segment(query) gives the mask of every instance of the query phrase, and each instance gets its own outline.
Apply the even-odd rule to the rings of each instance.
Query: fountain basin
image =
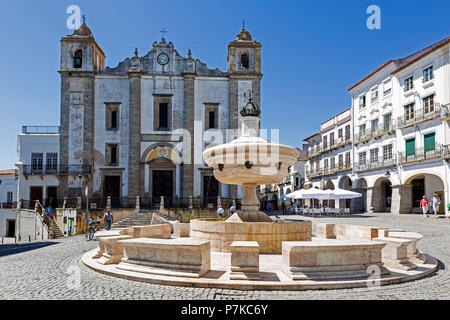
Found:
[[[230,252],[230,245],[235,241],[257,241],[260,247],[260,253],[265,254],[274,254],[272,253],[282,254],[282,241],[311,241],[312,233],[312,221],[295,221],[282,223],[276,222],[254,222],[248,223],[244,222],[222,221],[209,221],[205,219],[196,219],[191,221],[191,238],[202,240],[210,241],[212,251],[221,252]]]

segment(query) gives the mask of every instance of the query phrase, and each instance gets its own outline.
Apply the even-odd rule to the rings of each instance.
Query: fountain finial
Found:
[[[249,99],[249,100],[245,106],[244,106],[240,112],[240,113],[243,117],[252,116],[259,117],[260,115],[260,109],[258,105],[252,101],[251,95]]]

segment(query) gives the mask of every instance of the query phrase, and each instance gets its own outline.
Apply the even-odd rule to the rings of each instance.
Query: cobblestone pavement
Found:
[[[330,222],[398,228],[421,233],[425,236],[418,244],[418,249],[437,258],[440,262],[438,271],[424,279],[395,285],[383,286],[379,289],[359,288],[354,289],[295,291],[247,291],[220,289],[196,288],[157,285],[116,278],[100,274],[85,267],[80,260],[83,253],[97,246],[98,242],[85,240],[82,235],[68,239],[51,240],[44,243],[34,243],[19,246],[7,245],[0,247],[0,299],[188,299],[299,299],[450,299],[450,272],[447,268],[450,264],[450,219],[426,219],[421,216],[396,216],[385,214],[378,214],[370,216],[331,218],[304,218],[317,222]],[[77,269],[79,273],[80,284],[77,290]],[[69,276],[68,271],[75,272]]]

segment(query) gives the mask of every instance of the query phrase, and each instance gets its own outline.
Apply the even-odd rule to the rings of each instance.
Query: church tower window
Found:
[[[168,127],[168,103],[160,103],[159,106],[159,127],[163,129],[167,129]]]
[[[243,54],[242,52],[241,59],[241,69],[249,69],[249,58],[247,53],[245,51]]]
[[[77,50],[74,55],[74,62],[73,67],[76,68],[82,68],[82,50]]]

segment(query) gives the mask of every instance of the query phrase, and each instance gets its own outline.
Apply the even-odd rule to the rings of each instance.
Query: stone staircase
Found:
[[[111,227],[112,229],[117,228],[125,228],[133,226],[137,226],[150,225],[152,222],[154,212],[138,212],[133,214],[132,214],[118,222],[113,223]]]
[[[49,238],[55,239],[56,238],[60,238],[64,236],[56,223],[53,219],[49,219],[49,225],[48,223],[49,233]]]

